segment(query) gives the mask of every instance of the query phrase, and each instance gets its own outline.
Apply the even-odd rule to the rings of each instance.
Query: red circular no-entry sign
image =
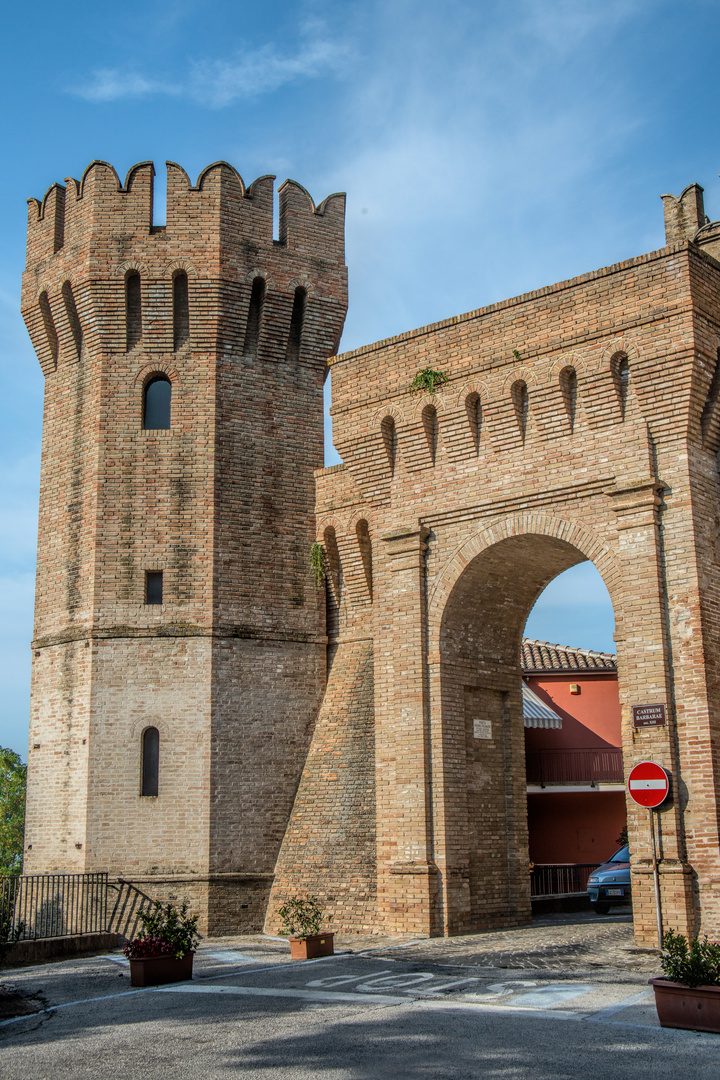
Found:
[[[628,792],[635,802],[644,807],[653,808],[662,804],[668,796],[670,785],[668,774],[662,767],[651,761],[644,761],[634,766],[628,777]]]

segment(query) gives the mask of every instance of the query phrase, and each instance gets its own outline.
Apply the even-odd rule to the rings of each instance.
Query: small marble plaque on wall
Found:
[[[473,719],[473,730],[474,738],[490,740],[492,739],[492,721],[488,719]]]

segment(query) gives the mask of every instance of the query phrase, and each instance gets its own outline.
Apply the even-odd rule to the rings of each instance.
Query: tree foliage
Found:
[[[27,766],[23,764],[19,755],[7,748],[0,748],[0,875],[16,875],[21,873],[23,863],[26,774]]]

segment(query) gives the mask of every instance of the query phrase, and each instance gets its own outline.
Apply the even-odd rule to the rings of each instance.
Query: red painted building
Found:
[[[615,655],[525,639],[523,645],[528,822],[530,860],[536,864],[595,864],[603,862],[618,848],[618,837],[626,823],[626,813],[621,746],[621,720]]]

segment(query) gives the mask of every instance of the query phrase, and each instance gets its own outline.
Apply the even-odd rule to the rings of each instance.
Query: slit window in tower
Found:
[[[48,298],[47,292],[42,292],[39,297],[39,304],[43,321],[48,347],[53,363],[56,368],[59,351],[59,342]]]
[[[158,376],[150,380],[145,386],[143,408],[143,430],[169,430],[171,426],[171,401],[172,389],[170,381],[164,376]]]
[[[142,315],[141,282],[140,275],[135,271],[130,271],[125,279],[126,307],[126,348],[128,352],[138,344],[142,336]]]
[[[180,271],[173,277],[173,343],[174,351],[181,349],[189,339],[189,311],[188,278],[186,272]]]
[[[286,356],[288,360],[298,360],[300,355],[301,343],[307,294],[305,288],[299,287],[295,290]]]
[[[244,349],[244,355],[252,357],[257,356],[266,286],[263,277],[256,277],[253,281],[247,322]]]
[[[163,601],[163,571],[146,571],[145,590],[145,601],[147,605],[162,605]]]
[[[80,359],[82,352],[83,337],[72,288],[70,281],[65,281],[62,287],[62,295],[68,321],[71,330],[77,358]]]
[[[155,727],[149,727],[144,730],[142,737],[142,785],[141,792],[142,796],[157,797],[159,792],[159,730]]]

